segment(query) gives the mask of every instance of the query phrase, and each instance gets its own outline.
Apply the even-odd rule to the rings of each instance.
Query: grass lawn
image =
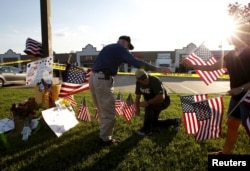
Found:
[[[27,141],[23,141],[21,133],[22,124],[19,120],[15,129],[4,134],[0,134],[1,138],[0,145],[0,154],[1,156],[0,167],[2,171],[13,171],[19,170],[23,171],[34,170],[58,171],[65,170],[83,170],[89,171],[104,170],[106,171],[117,170],[166,171],[181,171],[185,170],[190,171],[203,171],[207,170],[207,153],[211,151],[216,151],[222,148],[225,138],[226,127],[225,125],[227,108],[229,99],[229,96],[223,96],[224,101],[225,111],[222,124],[222,134],[220,138],[216,139],[201,141],[195,141],[194,135],[186,134],[182,123],[179,131],[175,132],[172,127],[154,130],[153,135],[148,137],[141,137],[134,134],[142,125],[143,117],[143,109],[140,116],[135,116],[132,120],[128,122],[121,116],[116,115],[117,120],[114,133],[114,138],[119,138],[122,143],[106,147],[100,146],[99,139],[99,123],[94,117],[94,107],[91,100],[89,91],[75,94],[74,96],[78,104],[75,110],[76,114],[82,97],[85,96],[91,115],[93,121],[89,122],[79,121],[78,125],[66,132],[59,138],[55,135],[43,120],[42,118],[39,125],[34,131]],[[1,96],[0,101],[0,119],[10,117],[10,108],[12,104],[22,102],[30,97],[34,97],[34,88],[15,89],[9,88],[1,88],[0,91]],[[180,94],[170,94],[171,100],[171,104],[169,108],[161,113],[160,118],[167,118],[182,117],[182,112],[180,102]],[[250,154],[250,146],[249,139],[241,125],[239,132],[239,136],[238,141],[235,147],[234,154]],[[128,94],[124,93],[122,97],[127,97]]]

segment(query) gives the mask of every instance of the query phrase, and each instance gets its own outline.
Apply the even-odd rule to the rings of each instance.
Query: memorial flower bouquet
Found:
[[[28,122],[27,124],[29,124],[29,119],[30,120],[35,117],[36,117],[37,113],[38,109],[39,111],[40,106],[36,103],[35,98],[28,98],[30,99],[23,101],[25,102],[17,103],[12,104],[11,108],[10,109],[11,115],[13,118],[14,119],[20,119]]]
[[[11,116],[15,123],[15,125],[19,123],[21,121],[23,125],[23,130],[22,128],[21,134],[23,134],[23,140],[28,140],[28,137],[31,135],[32,129],[38,125],[38,122],[40,118],[36,119],[33,118],[37,118],[41,113],[42,108],[36,103],[35,98],[30,98],[21,103],[13,103],[10,109]]]

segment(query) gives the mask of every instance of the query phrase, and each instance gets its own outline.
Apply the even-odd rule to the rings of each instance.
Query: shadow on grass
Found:
[[[2,151],[5,148],[1,148],[2,159],[0,164],[2,170],[16,170],[17,168],[21,171],[38,170],[105,170],[116,170],[120,163],[127,159],[130,152],[135,148],[144,148],[148,148],[148,144],[138,145],[139,143],[145,137],[138,136],[134,134],[131,134],[119,144],[105,147],[100,144],[98,125],[89,123],[87,124],[80,124],[75,128],[70,131],[65,133],[62,137],[57,138],[47,125],[43,123],[39,131],[39,133],[31,135],[27,142],[22,141],[20,135],[20,142],[16,142],[15,144],[11,143],[9,148]],[[166,147],[172,140],[176,133],[171,129],[163,128],[148,138],[162,147]]]
[[[161,128],[163,127],[158,127],[153,130],[153,135],[151,139],[160,146],[163,147],[169,146],[168,145],[176,135],[179,132],[175,130],[174,131],[173,127],[169,127]]]
[[[82,127],[87,125],[80,124],[74,128],[72,128],[70,132],[65,132],[63,136],[58,138],[56,136],[43,120],[39,125],[39,130],[35,130],[29,138],[28,141],[23,141],[21,133],[22,125],[18,128],[6,134],[1,134],[0,145],[1,157],[0,166],[1,170],[11,170],[11,168],[21,170],[53,170],[58,168],[62,168],[62,170],[75,163],[82,159],[82,156],[88,157],[85,154],[99,152],[97,146],[93,143],[98,136],[98,132],[95,127],[90,124],[88,125],[95,128],[93,129],[89,129],[85,132]]]
[[[153,141],[160,146],[165,147],[170,143],[175,136],[177,132],[167,128],[162,128],[161,130],[156,133],[150,136],[145,137],[137,135],[134,133],[126,139],[120,143],[111,147],[110,151],[104,156],[95,161],[92,165],[85,168],[83,169],[88,171],[97,170],[115,170],[119,168],[120,163],[127,159],[128,159],[129,153],[134,149],[141,150],[142,155],[143,155],[144,149],[142,149],[144,145],[146,149],[153,147],[150,144],[138,145],[140,141],[141,141],[145,138],[151,139]],[[140,169],[147,169],[142,165],[141,164]],[[145,156],[140,156],[143,158]],[[129,166],[132,167],[136,167],[134,166]]]
[[[113,145],[106,148],[110,148],[109,152],[105,155],[103,157],[99,158],[90,166],[84,168],[85,171],[102,170],[115,170],[119,164],[121,162],[127,158],[127,154],[138,145],[138,144],[142,139],[142,137],[139,137],[135,135],[132,135],[126,139],[118,144]]]

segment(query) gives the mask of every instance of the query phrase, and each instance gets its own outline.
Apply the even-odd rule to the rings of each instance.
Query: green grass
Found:
[[[195,141],[194,136],[184,133],[183,122],[178,133],[171,128],[164,128],[156,130],[151,137],[139,137],[133,133],[139,129],[142,124],[143,118],[143,113],[128,122],[121,116],[117,116],[117,120],[114,133],[114,138],[120,138],[122,143],[108,147],[102,147],[99,143],[99,126],[98,121],[94,119],[94,107],[90,98],[90,93],[87,91],[74,95],[75,99],[80,103],[82,96],[86,96],[87,104],[92,114],[92,122],[88,123],[80,120],[78,125],[66,132],[59,139],[55,135],[43,120],[41,120],[38,128],[34,131],[27,141],[22,141],[21,129],[23,124],[17,121],[17,127],[13,130],[5,134],[1,134],[0,149],[1,160],[0,167],[2,171],[23,170],[23,171],[32,170],[85,170],[120,170],[165,171],[169,170],[172,171],[185,170],[189,171],[198,170],[200,171],[207,170],[207,153],[210,151],[220,150],[223,145],[225,139],[226,125],[225,127],[226,116],[224,113],[222,128],[223,132],[221,137],[217,139],[202,141]],[[0,92],[1,96],[0,101],[0,118],[5,118],[10,116],[9,110],[12,104],[21,102],[30,97],[34,97],[34,89],[31,88],[23,89],[0,88]],[[161,113],[160,117],[165,118],[182,117],[182,111],[178,94],[170,94],[172,102],[169,108]],[[238,141],[233,154],[250,154],[250,143],[243,127],[240,127]],[[224,96],[225,111],[227,109],[229,96]],[[125,98],[128,95],[124,92],[123,94]],[[76,114],[78,109],[76,108]]]

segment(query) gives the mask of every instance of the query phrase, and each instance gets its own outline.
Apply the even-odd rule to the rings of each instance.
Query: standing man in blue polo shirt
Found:
[[[170,73],[170,69],[166,67],[156,67],[138,59],[133,56],[129,51],[134,49],[133,45],[131,44],[131,40],[129,36],[120,36],[117,43],[110,44],[104,47],[100,52],[98,56],[94,62],[90,76],[89,83],[91,93],[93,102],[97,108],[99,112],[100,126],[100,135],[101,142],[105,145],[110,145],[119,141],[113,139],[113,134],[115,122],[115,114],[116,116],[115,108],[114,85],[113,77],[117,74],[118,69],[121,64],[126,63],[131,65],[137,68],[143,68],[147,70],[153,71],[165,74]]]

